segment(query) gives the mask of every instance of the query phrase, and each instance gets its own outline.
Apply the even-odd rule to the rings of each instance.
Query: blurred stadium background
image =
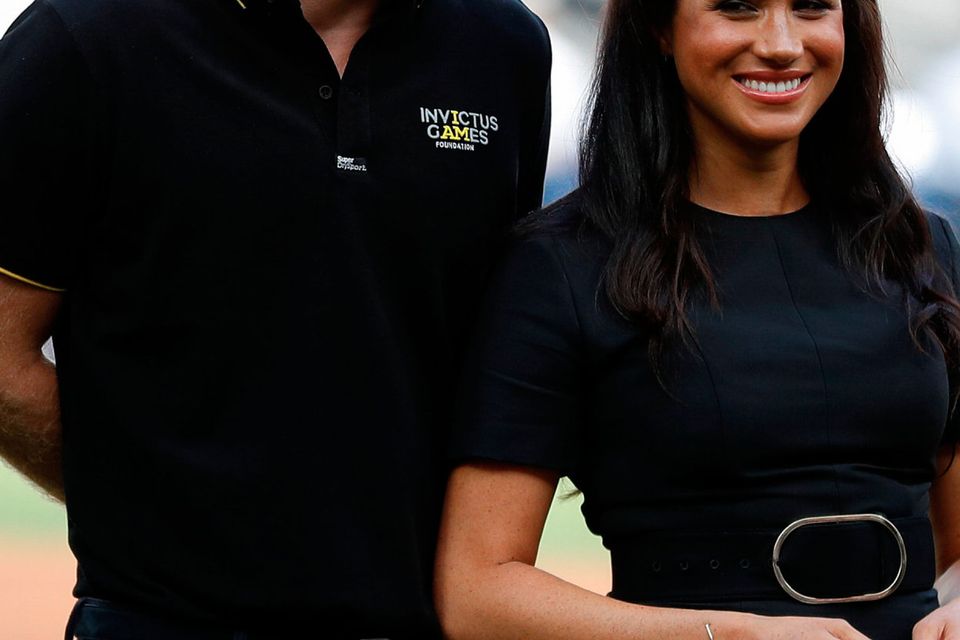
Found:
[[[898,63],[893,75],[894,92],[893,109],[888,123],[890,148],[912,179],[924,203],[956,220],[960,207],[960,135],[956,134],[960,116],[960,3],[955,0],[882,0],[892,58]],[[66,520],[63,508],[48,500],[0,463],[0,640],[48,640],[60,637],[72,600],[70,594],[75,568],[65,542]],[[546,196],[549,202],[569,191],[576,183],[576,137],[585,90],[589,80],[603,0],[526,0],[550,27],[554,49],[554,124]],[[585,530],[579,514],[579,498],[562,498],[574,487],[562,485],[547,524],[538,563],[544,568],[601,593],[610,586],[606,555],[597,539]],[[1,0],[0,5],[0,29],[4,30],[27,5],[29,0]]]

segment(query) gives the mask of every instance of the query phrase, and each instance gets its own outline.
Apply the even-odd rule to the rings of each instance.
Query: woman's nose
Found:
[[[776,66],[788,66],[802,56],[804,51],[804,44],[791,9],[772,11],[758,23],[758,32],[754,47],[754,54]]]

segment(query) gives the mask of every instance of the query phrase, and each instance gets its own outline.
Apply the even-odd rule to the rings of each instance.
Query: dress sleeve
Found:
[[[945,218],[938,215],[928,214],[930,224],[937,258],[950,283],[955,295],[960,295],[960,289],[957,284],[960,280],[960,248],[955,231],[952,226]],[[955,442],[960,441],[960,408],[953,406],[947,423],[942,442]],[[960,372],[953,372],[954,384],[960,380]]]
[[[569,282],[553,237],[534,237],[520,241],[509,251],[493,281],[487,297],[463,378],[451,448],[451,456],[455,464],[477,459],[551,469],[568,476],[576,466],[581,418],[582,368],[580,328]]]
[[[0,273],[43,288],[60,291],[67,287],[78,240],[81,212],[91,205],[85,193],[90,185],[89,145],[85,141],[90,122],[87,116],[91,86],[88,73],[71,35],[56,12],[44,0],[40,0],[29,7],[14,23],[0,41],[0,223]]]

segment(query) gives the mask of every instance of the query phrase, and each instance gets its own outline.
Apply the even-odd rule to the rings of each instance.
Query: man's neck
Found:
[[[370,27],[382,0],[301,0],[301,6],[305,18],[323,40],[341,76],[343,75],[353,48]]]

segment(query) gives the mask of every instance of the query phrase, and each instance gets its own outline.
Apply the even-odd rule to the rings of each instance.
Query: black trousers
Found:
[[[177,621],[127,608],[112,602],[93,598],[84,598],[77,601],[69,620],[65,636],[66,640],[298,640],[305,637],[327,640],[328,636],[317,628],[293,630],[278,620],[278,627],[285,626],[282,630],[261,629],[256,631],[218,627],[197,623]],[[352,640],[391,640],[386,638],[368,639],[353,638]],[[329,640],[343,640],[342,635]]]

